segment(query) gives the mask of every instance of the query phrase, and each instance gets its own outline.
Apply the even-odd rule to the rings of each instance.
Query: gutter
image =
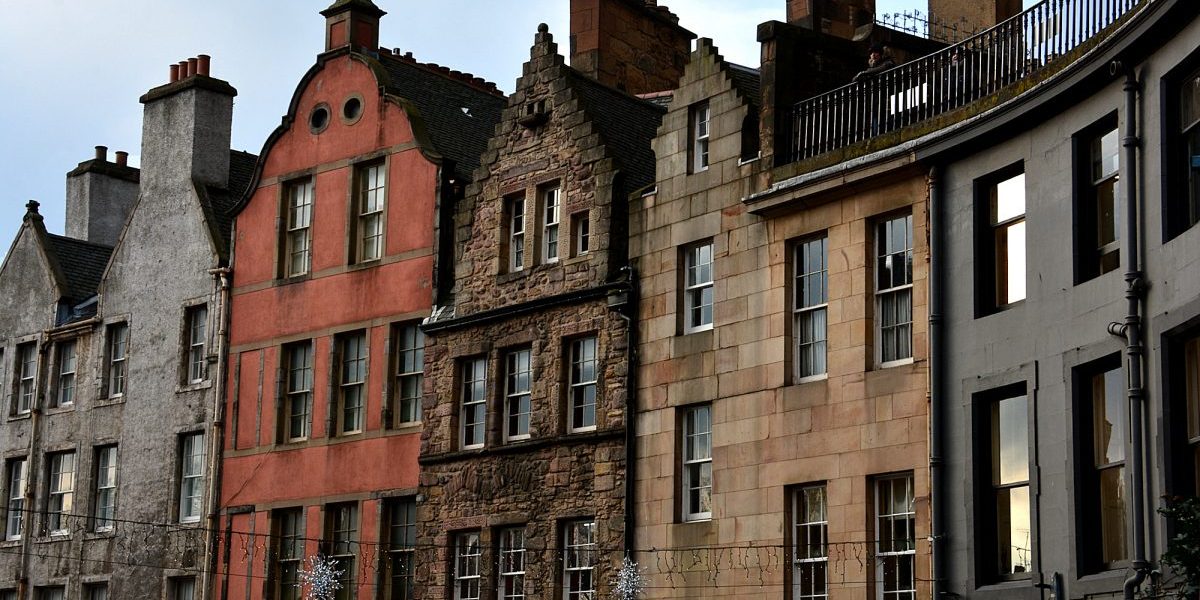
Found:
[[[933,166],[928,175],[928,190],[930,242],[929,313],[929,351],[930,355],[929,378],[929,453],[931,508],[932,598],[936,600],[949,595],[946,591],[944,513],[945,495],[943,447],[943,400],[945,396],[942,378],[945,356],[943,345],[944,326],[943,319],[944,262],[942,256],[944,245],[942,173],[940,166]]]

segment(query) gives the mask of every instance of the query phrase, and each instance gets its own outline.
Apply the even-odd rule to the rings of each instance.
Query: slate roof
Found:
[[[214,240],[221,255],[227,257],[228,242],[231,238],[235,207],[251,182],[257,162],[257,156],[243,151],[231,150],[228,184],[225,188],[206,185],[199,195],[206,218],[213,230]]]
[[[732,63],[726,62],[728,69],[727,71],[735,87],[755,110],[761,110],[760,70]]]
[[[66,294],[71,301],[80,302],[94,295],[97,291],[101,278],[111,256],[113,248],[109,246],[47,233],[50,249],[66,280]]]
[[[655,182],[655,156],[650,143],[655,136],[665,110],[658,105],[603,85],[568,67],[570,81],[592,122],[613,154],[626,176],[626,191],[634,191]]]
[[[446,158],[453,161],[455,174],[465,180],[471,180],[473,171],[479,164],[479,157],[487,150],[488,140],[492,136],[506,102],[504,95],[485,91],[472,84],[458,80],[436,71],[437,66],[426,66],[405,58],[384,54],[379,57],[389,76],[387,91],[410,101],[415,107],[436,150]]]

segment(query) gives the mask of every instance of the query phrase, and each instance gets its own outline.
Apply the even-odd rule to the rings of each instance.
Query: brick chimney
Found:
[[[125,164],[126,152],[117,152],[117,162],[109,162],[106,146],[96,146],[95,157],[80,164],[66,176],[66,221],[65,234],[69,237],[111,246],[115,245],[129,213],[138,198],[140,171]]]
[[[788,23],[847,39],[853,39],[857,29],[874,21],[876,4],[875,0],[786,0],[787,16]],[[967,3],[975,0],[962,0]]]
[[[606,85],[634,94],[642,94],[675,89],[691,52],[691,40],[697,36],[679,25],[679,19],[664,6],[657,6],[657,0],[570,0],[570,50],[572,67]]]
[[[352,49],[364,49],[374,53],[379,47],[379,20],[387,13],[375,5],[371,0],[336,0],[331,6],[319,13],[326,17],[326,51],[332,50],[348,46]]]
[[[1022,9],[1022,0],[928,0],[928,4],[931,21],[946,26],[955,26],[957,30],[967,34],[991,27],[1019,13]]]
[[[207,74],[209,60],[203,56],[195,60],[181,61],[179,69],[169,70],[179,79],[149,90],[140,100],[144,105],[140,179],[142,195],[182,194],[191,189],[193,182],[224,187],[228,181],[233,101],[237,92],[230,84]]]

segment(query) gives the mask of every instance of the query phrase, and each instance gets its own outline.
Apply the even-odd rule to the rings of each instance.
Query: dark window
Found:
[[[36,381],[38,358],[36,342],[29,342],[17,346],[16,361],[14,372],[17,383],[13,406],[13,413],[17,415],[26,415],[32,411],[36,393]]]
[[[483,356],[464,360],[460,363],[461,375],[461,384],[460,401],[461,405],[460,424],[460,447],[465,449],[482,447],[484,443],[484,435],[486,420],[486,360]]]
[[[1030,484],[1029,402],[1023,383],[979,394],[975,403],[976,441],[976,508],[977,512],[976,557],[979,582],[986,583],[1028,572],[1032,569],[1033,551]]]
[[[274,529],[275,553],[276,561],[273,578],[274,600],[301,600],[299,572],[303,569],[305,524],[303,507],[292,508],[275,510],[272,515]]]
[[[283,254],[281,258],[281,272],[284,277],[291,277],[305,274],[310,272],[312,240],[311,236],[314,194],[314,179],[310,177],[286,183],[284,187],[284,206],[283,213],[285,228],[283,243]]]
[[[395,381],[392,392],[393,398],[392,413],[394,426],[419,422],[422,418],[421,405],[423,391],[424,335],[416,323],[408,323],[395,326],[393,330]]]
[[[77,355],[77,344],[75,339],[59,343],[57,357],[57,377],[55,397],[55,407],[66,407],[74,404],[76,385]]]
[[[415,501],[411,498],[400,498],[388,501],[385,508],[387,517],[386,525],[387,529],[384,534],[387,544],[385,561],[386,577],[385,581],[389,589],[387,596],[390,600],[410,600],[414,596],[415,555],[417,523]]]
[[[913,477],[912,472],[875,479],[875,583],[877,587],[877,597],[883,600],[916,600],[915,529],[915,515]]]
[[[361,263],[380,259],[384,252],[384,211],[386,203],[385,166],[383,161],[355,166],[355,191],[354,252],[352,262]]]
[[[569,411],[569,428],[571,432],[595,430],[596,425],[596,411],[598,368],[597,355],[597,338],[590,336],[573,340],[570,344]]]
[[[327,554],[336,564],[336,569],[342,572],[337,581],[340,585],[334,596],[334,600],[350,600],[357,597],[356,589],[356,556],[358,552],[358,507],[355,502],[327,505],[325,515],[325,525]]]
[[[499,536],[498,553],[499,568],[498,579],[500,600],[522,600],[526,597],[524,590],[526,549],[525,544],[525,531],[523,527],[512,527],[502,529],[498,532]]]
[[[1125,452],[1129,430],[1127,415],[1126,382],[1118,354],[1079,368],[1074,379],[1075,390],[1077,471],[1080,484],[1075,491],[1078,510],[1077,536],[1079,547],[1080,570],[1085,573],[1114,568],[1118,562],[1128,559],[1126,532],[1128,519],[1127,501],[1128,493],[1125,483]]]
[[[515,441],[529,438],[532,412],[531,397],[531,350],[527,348],[507,352],[505,363],[504,412],[504,436],[506,441]]]
[[[482,596],[482,575],[481,571],[482,555],[482,548],[479,530],[455,534],[454,539],[452,571],[453,577],[453,600],[480,600]]]
[[[183,370],[185,374],[185,384],[195,384],[203,382],[207,377],[207,357],[206,350],[207,336],[206,331],[207,327],[208,313],[206,304],[186,308],[185,315],[185,345]]]
[[[1025,215],[1026,211],[1025,178],[1022,165],[1018,164],[978,180],[975,187],[976,235],[975,277],[976,287],[976,316],[986,316],[1026,298],[1026,270]]]
[[[338,434],[343,435],[362,432],[364,427],[364,421],[366,394],[367,360],[367,348],[366,333],[362,330],[339,335],[337,339],[340,362],[337,425]]]
[[[1165,239],[1169,239],[1188,229],[1200,221],[1200,72],[1194,70],[1199,57],[1190,60],[1183,68],[1190,69],[1183,77],[1167,76],[1169,102],[1178,106],[1170,106],[1165,116],[1168,147],[1164,153],[1164,166],[1169,178],[1170,186],[1164,196],[1166,218],[1164,224]]]
[[[790,490],[791,511],[792,591],[791,600],[826,600],[828,596],[827,571],[828,567],[828,520],[825,484],[801,486]]]
[[[760,120],[758,111],[752,107],[748,107],[748,112],[742,123],[741,138],[741,152],[740,157],[743,162],[753,160],[759,157],[760,149],[760,145],[759,126]]]
[[[793,334],[795,345],[795,376],[797,380],[824,375],[827,370],[827,341],[828,271],[828,238],[823,235],[803,241],[795,245],[794,266],[795,283],[793,309]]]
[[[1115,114],[1076,136],[1075,141],[1076,167],[1076,229],[1075,234],[1076,284],[1117,269],[1120,265],[1120,226],[1123,221],[1118,186],[1120,167],[1120,143]]]
[[[107,344],[107,357],[108,361],[107,384],[109,397],[122,397],[126,391],[129,327],[128,323],[116,323],[108,327]]]
[[[713,484],[712,461],[712,429],[711,406],[706,404],[684,408],[681,419],[682,428],[680,457],[681,461],[680,469],[682,477],[681,494],[682,500],[681,513],[684,521],[708,520],[712,518],[712,488]]]
[[[689,108],[689,172],[696,173],[709,169],[709,155],[711,114],[708,101],[704,101]]]
[[[912,214],[907,214],[888,218],[877,223],[875,240],[876,308],[877,364],[884,366],[912,359],[913,256],[914,244]]]
[[[283,346],[282,351],[284,361],[282,411],[281,427],[283,432],[282,439],[286,442],[303,440],[309,437],[311,430],[313,375],[313,345],[311,339]]]

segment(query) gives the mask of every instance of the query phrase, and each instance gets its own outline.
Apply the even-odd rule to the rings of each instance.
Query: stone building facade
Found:
[[[648,142],[662,116],[659,107],[601,84],[565,65],[551,34],[543,24],[466,198],[455,213],[456,273],[453,301],[427,323],[425,423],[422,441],[419,544],[427,554],[418,575],[422,598],[482,598],[523,592],[528,597],[606,597],[630,532],[626,518],[630,332],[630,275],[626,268],[627,195],[652,181],[653,165]]]
[[[338,0],[324,11],[326,48],[298,84],[282,125],[267,140],[250,190],[232,212],[234,255],[228,379],[224,410],[228,426],[223,442],[219,563],[213,592],[216,598],[300,598],[299,573],[315,555],[333,559],[340,572],[338,598],[414,598],[418,449],[429,407],[423,407],[425,339],[418,328],[438,295],[439,244],[437,234],[444,211],[453,211],[499,117],[504,97],[485,81],[379,47],[379,24],[384,12],[368,0]]]
[[[217,405],[228,227],[220,215],[244,188],[254,156],[229,150],[234,88],[210,75],[206,55],[172,67],[172,81],[143,95],[144,113],[140,171],[127,165],[124,151],[111,163],[104,148],[68,175],[66,237],[47,233],[34,202],[0,273],[4,320],[6,402],[11,400],[0,436],[4,458],[5,553],[0,592],[23,598],[203,597],[208,569],[213,481],[212,444]]]
[[[632,213],[631,253],[641,278],[638,450],[638,552],[652,576],[648,597],[678,598],[721,597],[858,598],[905,591],[927,598],[928,548],[927,393],[925,183],[923,174],[870,182],[850,193],[826,182],[803,187],[779,182],[756,194],[756,177],[776,177],[757,157],[754,136],[742,135],[748,117],[776,100],[760,90],[756,71],[725,62],[708,40],[700,40],[654,142],[658,165],[656,193],[643,197]],[[885,266],[894,286],[876,288]]]

